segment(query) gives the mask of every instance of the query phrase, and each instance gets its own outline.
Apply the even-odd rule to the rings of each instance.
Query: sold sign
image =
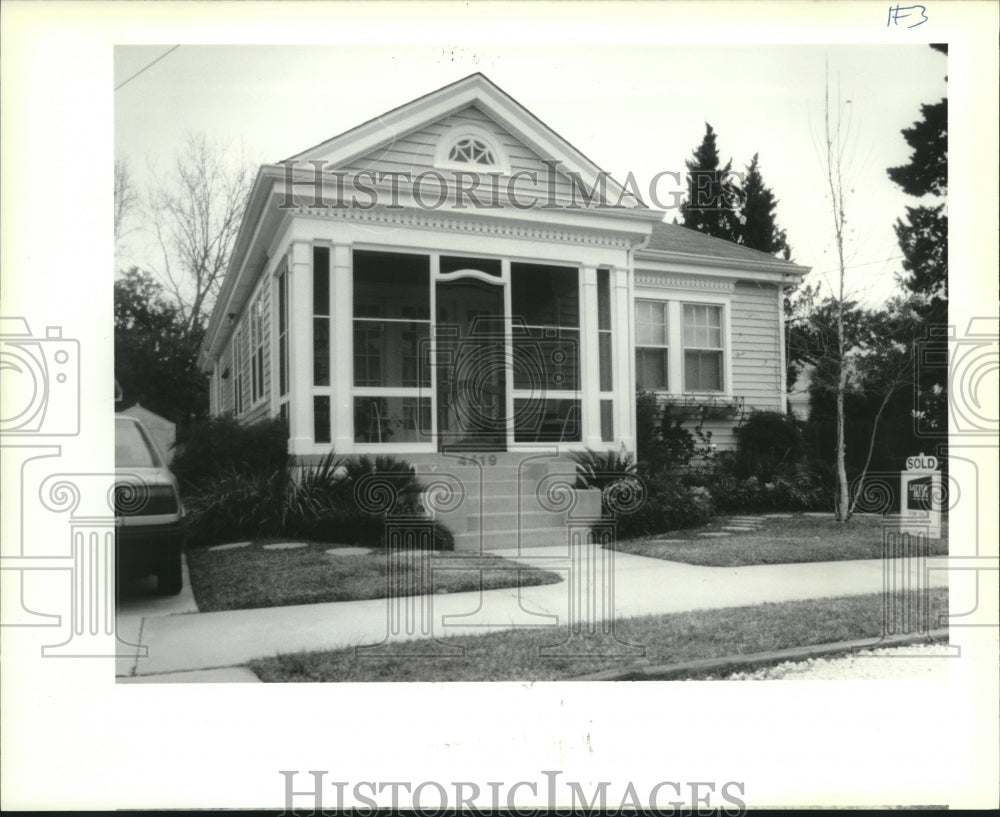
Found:
[[[922,455],[908,457],[905,462],[907,470],[936,470],[938,466],[938,460],[933,456],[926,456]]]

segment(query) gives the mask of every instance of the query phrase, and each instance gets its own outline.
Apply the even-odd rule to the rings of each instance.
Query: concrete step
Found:
[[[508,548],[520,548],[566,546],[568,541],[567,527],[553,528],[531,528],[519,530],[495,530],[487,532],[465,532],[454,536],[455,550],[464,551],[494,550]]]
[[[503,511],[499,512],[487,512],[482,514],[470,513],[468,517],[468,531],[475,532],[480,530],[489,531],[565,527],[566,514],[542,511]]]

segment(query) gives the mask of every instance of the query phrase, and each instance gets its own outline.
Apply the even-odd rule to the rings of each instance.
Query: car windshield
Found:
[[[116,420],[115,451],[115,461],[116,467],[159,467],[158,459],[145,435],[137,424],[126,420]]]

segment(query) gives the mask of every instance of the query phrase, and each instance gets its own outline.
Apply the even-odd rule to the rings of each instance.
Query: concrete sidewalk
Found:
[[[410,615],[411,629],[389,634],[390,599],[304,605],[195,614],[189,591],[139,616],[136,609],[119,611],[119,631],[124,639],[147,647],[147,655],[119,659],[116,671],[120,682],[251,681],[256,677],[240,666],[253,659],[306,650],[323,650],[423,637],[478,634],[515,627],[553,627],[570,621],[570,581],[551,585],[434,595],[396,600]],[[608,595],[594,594],[597,608],[606,603],[618,618],[882,592],[885,572],[893,574],[898,583],[909,567],[911,586],[918,586],[917,567],[897,561],[870,560],[739,567],[702,567],[608,551],[597,550],[597,559],[611,557],[614,581],[602,584]],[[565,574],[568,569],[567,546],[526,550],[505,550],[492,553]],[[931,587],[947,587],[947,571],[930,569],[927,576]],[[948,557],[927,558],[927,567],[944,566]]]

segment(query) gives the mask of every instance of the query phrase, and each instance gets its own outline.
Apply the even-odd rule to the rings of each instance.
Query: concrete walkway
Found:
[[[133,655],[119,660],[116,671],[120,682],[231,682],[256,680],[251,672],[239,668],[250,660],[306,650],[326,650],[420,637],[476,634],[522,626],[551,627],[570,622],[570,582],[541,586],[412,597],[398,601],[410,614],[411,629],[389,633],[390,600],[381,599],[196,614],[185,573],[185,591],[177,597],[119,606],[119,637],[147,648],[145,656]],[[604,564],[615,581],[600,583],[608,595],[594,594],[597,619],[607,617],[599,611],[603,603],[619,618],[778,602],[882,592],[885,571],[893,573],[899,582],[908,568],[912,585],[918,584],[917,568],[898,561],[869,560],[740,567],[702,567],[597,549],[597,559],[612,558]],[[534,566],[567,573],[569,565],[566,546],[525,550],[492,551]],[[931,587],[947,587],[947,571],[930,569],[928,579]],[[946,565],[946,557],[927,558],[927,567]]]

